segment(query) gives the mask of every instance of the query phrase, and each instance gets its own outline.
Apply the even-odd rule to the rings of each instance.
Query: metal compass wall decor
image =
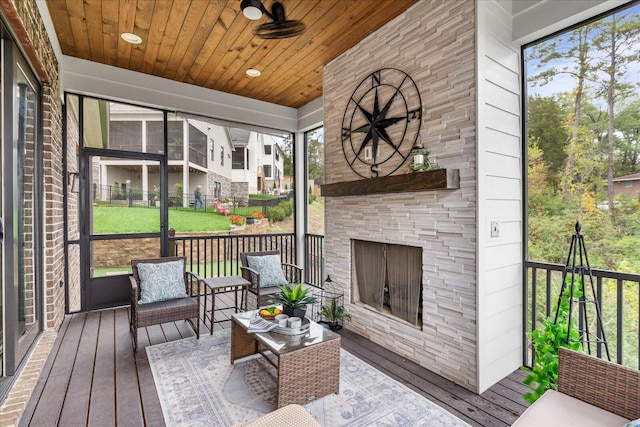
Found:
[[[406,72],[393,68],[382,68],[367,75],[356,88],[350,98],[345,109],[342,125],[342,145],[345,159],[354,172],[364,178],[390,175],[401,167],[410,156],[413,145],[419,136],[421,125],[422,106],[420,93],[414,81]]]

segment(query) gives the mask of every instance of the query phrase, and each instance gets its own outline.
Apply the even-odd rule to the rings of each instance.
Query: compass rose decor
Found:
[[[413,79],[403,71],[392,68],[382,68],[366,76],[356,88],[350,98],[345,109],[342,124],[342,145],[345,159],[354,172],[364,178],[369,178],[389,175],[398,170],[411,155],[414,142],[418,139],[421,126],[422,106],[420,93]]]

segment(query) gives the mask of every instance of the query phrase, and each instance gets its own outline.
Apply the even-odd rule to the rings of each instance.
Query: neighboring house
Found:
[[[283,175],[284,153],[275,137],[270,135],[231,127],[228,131],[235,149],[232,156],[232,176],[234,184],[235,194],[240,194],[246,191],[247,194],[270,193],[278,192],[283,186],[282,179]],[[274,192],[274,183],[276,188]]]
[[[182,200],[182,206],[188,206],[193,200],[193,190],[200,185],[207,204],[212,204],[214,198],[232,197],[231,174],[231,152],[233,148],[229,137],[224,127],[191,118],[178,117],[168,122],[168,191],[175,200]],[[145,202],[154,200],[156,191],[160,184],[159,166],[157,162],[118,159],[106,157],[95,157],[93,163],[94,190],[93,197],[103,201],[127,197],[130,192],[134,199]],[[163,153],[163,128],[162,115],[158,111],[124,104],[109,103],[109,113],[104,117],[108,125],[107,148],[152,153]],[[178,191],[181,184],[182,192]]]
[[[630,197],[634,198],[639,197],[640,185],[640,173],[633,174],[619,177],[613,179],[613,189],[614,195],[623,194]]]

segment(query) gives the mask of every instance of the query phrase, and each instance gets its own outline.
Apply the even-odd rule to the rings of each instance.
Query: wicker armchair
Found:
[[[186,257],[166,257],[162,258],[131,260],[133,274],[130,278],[131,284],[131,299],[130,328],[133,339],[134,351],[137,351],[137,332],[138,328],[152,325],[181,320],[186,320],[196,333],[198,339],[200,331],[200,284],[202,279],[193,273],[184,271],[185,290],[188,297],[143,304],[138,303],[141,297],[139,272],[137,267],[138,263],[161,263],[182,260],[186,261]],[[195,325],[193,320],[195,317]]]
[[[280,255],[279,251],[263,251],[261,252],[248,252],[240,254],[241,262],[242,277],[252,284],[247,290],[256,296],[256,308],[269,304],[273,295],[279,293],[280,289],[276,286],[272,287],[260,287],[260,273],[250,268],[247,259],[248,256],[255,256]],[[303,269],[293,264],[286,263],[282,263],[283,271],[285,277],[289,283],[301,283],[303,278]]]

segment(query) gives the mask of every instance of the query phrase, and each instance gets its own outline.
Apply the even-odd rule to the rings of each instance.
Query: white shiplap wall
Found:
[[[477,277],[478,373],[477,385],[479,394],[519,367],[522,361],[522,189],[520,47],[512,41],[512,29],[510,12],[504,9],[498,1],[485,0],[477,2],[477,121],[477,179],[477,210],[478,226]],[[500,237],[491,238],[490,221],[498,221]]]

